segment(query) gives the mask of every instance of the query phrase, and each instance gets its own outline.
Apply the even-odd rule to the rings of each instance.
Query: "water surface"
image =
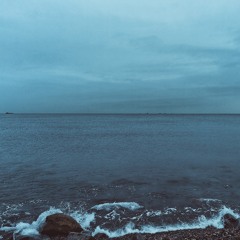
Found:
[[[82,208],[86,211],[96,205],[107,203],[125,202],[136,203],[143,207],[145,211],[164,211],[170,208],[180,212],[187,208],[200,209],[201,215],[217,211],[224,205],[238,211],[240,192],[240,179],[239,175],[240,159],[240,115],[128,115],[40,114],[14,114],[0,116],[0,179],[1,183],[0,196],[2,225],[7,224],[15,224],[23,219],[30,221],[52,206],[58,209],[67,209],[73,212]],[[166,221],[172,221],[170,216],[170,220],[154,219],[154,225]],[[202,199],[215,199],[210,207],[209,202]],[[187,216],[185,221],[190,221],[191,216]],[[14,205],[14,218],[12,211]],[[106,220],[103,224],[108,226]],[[98,216],[104,216],[103,212]]]

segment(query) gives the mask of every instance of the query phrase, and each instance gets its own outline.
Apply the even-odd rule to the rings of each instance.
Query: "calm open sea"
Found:
[[[109,115],[21,114],[6,115],[2,114],[0,118],[0,224],[0,232],[9,231],[21,232],[25,234],[37,234],[44,218],[51,213],[61,211],[71,215],[80,222],[83,227],[91,231],[93,235],[99,232],[104,232],[113,237],[132,232],[153,232],[198,227],[206,227],[210,225],[222,227],[220,218],[224,213],[228,212],[239,216],[240,184],[240,115]]]

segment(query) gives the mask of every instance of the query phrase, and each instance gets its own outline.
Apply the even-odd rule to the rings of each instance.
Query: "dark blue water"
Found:
[[[18,222],[28,214],[30,219],[35,217],[51,206],[58,208],[67,205],[74,209],[81,207],[88,209],[97,204],[119,202],[135,202],[147,209],[155,210],[170,208],[183,209],[187,207],[198,208],[204,208],[202,199],[217,199],[229,207],[237,209],[240,197],[240,115],[82,115],[14,114],[0,116],[0,199],[2,215],[1,220],[2,224]],[[7,208],[12,209],[15,205],[15,217],[11,216],[11,211],[7,214]]]

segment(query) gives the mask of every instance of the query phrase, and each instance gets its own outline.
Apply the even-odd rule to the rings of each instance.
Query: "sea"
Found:
[[[94,236],[98,233],[104,233],[111,237],[117,237],[132,233],[154,233],[184,229],[203,228],[212,226],[223,229],[222,216],[228,213],[240,218],[240,115],[229,115],[133,114],[0,114],[0,238],[4,238],[6,232],[28,236],[38,235],[41,228],[47,216],[56,213],[64,213],[70,215],[78,221],[84,229]]]

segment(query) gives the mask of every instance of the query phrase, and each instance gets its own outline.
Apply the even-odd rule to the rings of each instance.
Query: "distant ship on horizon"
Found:
[[[14,114],[10,112],[9,112],[5,112],[5,114]]]

